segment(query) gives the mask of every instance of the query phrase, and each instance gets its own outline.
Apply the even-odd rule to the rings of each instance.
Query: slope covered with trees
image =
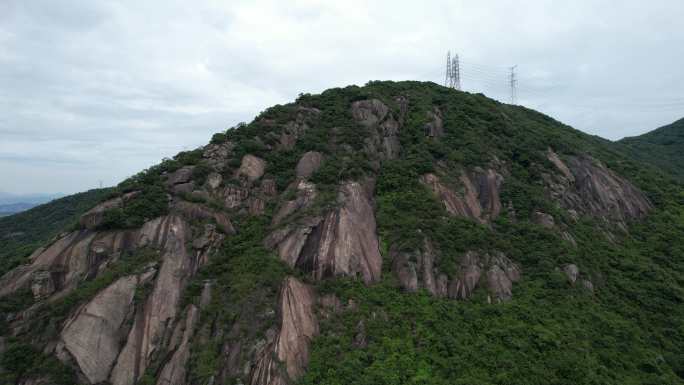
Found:
[[[618,142],[624,145],[631,156],[636,159],[655,165],[666,171],[671,173],[681,180],[684,180],[684,119],[681,119],[671,124],[664,126],[640,136],[625,138]]]
[[[207,146],[180,154],[125,181],[105,199],[82,215],[77,225],[0,279],[0,306],[7,315],[0,326],[3,337],[0,379],[19,384],[289,384],[684,384],[684,188],[662,171],[633,157],[624,147],[583,133],[534,111],[426,82],[371,82],[365,86],[331,89],[318,95],[302,94],[294,103],[271,107],[253,121],[215,135]]]

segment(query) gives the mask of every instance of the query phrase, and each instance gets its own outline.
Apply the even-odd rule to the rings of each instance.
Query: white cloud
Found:
[[[681,117],[683,104],[666,104],[680,96],[684,86],[682,70],[684,35],[679,19],[684,10],[684,3],[678,0],[634,1],[478,1],[434,1],[430,2],[279,0],[240,1],[124,1],[116,2],[4,0],[0,5],[0,154],[1,189],[14,192],[73,192],[96,186],[100,179],[109,185],[176,152],[206,143],[212,133],[253,117],[268,106],[293,100],[298,94],[377,79],[442,81],[445,50],[454,48],[463,56],[464,87],[506,100],[506,67],[518,63],[520,100],[582,130],[613,139],[640,133]]]

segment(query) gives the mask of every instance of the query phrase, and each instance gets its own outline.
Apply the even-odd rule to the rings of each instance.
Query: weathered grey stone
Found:
[[[317,280],[332,275],[359,276],[367,283],[378,281],[381,273],[382,258],[379,252],[375,217],[370,195],[364,186],[357,182],[348,182],[339,187],[338,202],[340,207],[331,211],[323,218],[308,218],[306,223],[300,223],[274,232],[264,241],[268,247],[276,248],[281,258],[292,267],[299,267],[311,273]]]
[[[179,323],[178,327],[184,326],[182,333],[182,340],[174,352],[170,359],[164,366],[158,376],[157,385],[185,385],[186,383],[188,361],[190,357],[191,340],[194,334],[195,326],[199,318],[199,310],[193,305],[189,305],[187,309],[184,323]]]
[[[572,156],[567,158],[567,165],[553,151],[549,150],[547,157],[553,163],[560,173],[556,175],[546,177],[546,185],[551,197],[557,200],[564,208],[577,214],[586,215],[615,224],[619,228],[626,230],[625,221],[644,218],[654,208],[644,194],[627,180],[619,176],[595,159],[585,156]]]
[[[308,178],[316,172],[320,167],[323,160],[323,156],[321,153],[314,151],[309,151],[302,156],[298,163],[296,167],[296,176],[299,178]]]
[[[533,222],[538,224],[543,227],[549,229],[553,229],[555,226],[555,221],[553,217],[549,214],[544,213],[540,211],[535,211],[533,214]]]
[[[579,268],[574,264],[568,264],[564,266],[563,267],[563,271],[565,274],[568,280],[571,284],[575,284],[579,276]]]
[[[246,154],[242,159],[241,165],[237,172],[237,175],[246,177],[249,181],[253,181],[257,180],[262,177],[265,171],[266,165],[266,161],[260,158],[250,154]]]
[[[186,183],[190,182],[193,174],[194,166],[184,166],[169,175],[167,181],[166,180],[167,185],[171,186],[179,184]]]
[[[351,108],[353,118],[366,126],[370,126],[378,124],[384,120],[389,111],[388,107],[378,99],[372,99],[368,100],[362,100],[353,102]]]
[[[138,276],[128,276],[118,280],[102,291],[78,312],[66,325],[61,334],[61,338],[66,348],[77,362],[80,369],[92,384],[106,381],[111,369],[120,351],[121,329],[125,319],[129,312],[138,282]]]

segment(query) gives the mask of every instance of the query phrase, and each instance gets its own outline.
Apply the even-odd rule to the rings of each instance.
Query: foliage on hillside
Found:
[[[659,167],[677,176],[680,180],[684,180],[684,151],[684,118],[680,120],[637,137],[631,137],[622,139],[619,143],[625,146],[630,155],[641,161],[650,163]]]

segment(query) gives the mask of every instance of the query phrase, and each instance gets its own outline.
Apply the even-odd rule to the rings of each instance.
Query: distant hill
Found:
[[[684,119],[680,119],[674,123],[664,126],[640,136],[625,138],[618,142],[625,145],[632,156],[636,159],[650,163],[659,167],[673,174],[681,180],[684,180]]]
[[[5,204],[0,204],[0,217],[8,216],[17,213],[24,211],[36,206],[38,204],[22,202],[17,203]]]

